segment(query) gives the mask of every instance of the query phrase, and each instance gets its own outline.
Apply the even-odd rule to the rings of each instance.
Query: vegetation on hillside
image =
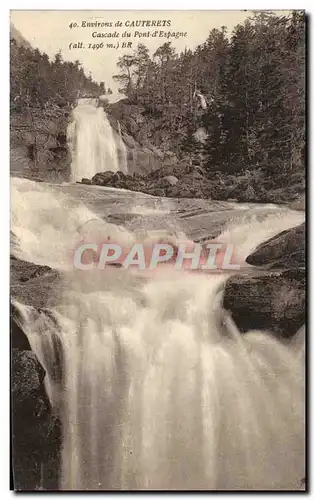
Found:
[[[51,61],[48,55],[39,51],[17,43],[15,39],[11,37],[10,42],[10,98],[11,108],[15,109],[24,108],[27,106],[48,107],[54,104],[61,106],[66,106],[74,101],[78,97],[87,94],[95,94],[96,96],[100,94],[100,85],[93,80],[91,75],[86,76],[83,68],[78,60],[74,62],[64,61],[60,52],[57,53]]]
[[[258,171],[265,176],[284,174],[303,174],[305,159],[305,13],[295,10],[287,16],[278,16],[268,12],[256,13],[242,24],[235,26],[232,36],[228,37],[226,28],[213,29],[204,43],[193,50],[188,49],[177,55],[170,42],[162,44],[151,57],[148,48],[141,43],[132,54],[120,56],[118,63],[119,73],[113,77],[120,84],[120,90],[127,95],[130,104],[141,106],[148,138],[162,149],[174,151],[179,157],[186,156],[200,160],[209,172],[223,172],[227,174],[254,173]],[[206,133],[206,138],[201,146],[194,133],[202,128]]]
[[[205,41],[194,50],[188,49],[178,54],[169,42],[162,44],[152,55],[144,44],[139,44],[132,54],[122,54],[118,60],[118,74],[113,76],[128,100],[106,107],[110,114],[123,109],[116,117],[141,145],[152,144],[164,152],[173,152],[172,162],[201,165],[209,181],[219,177],[223,192],[219,195],[238,198],[238,186],[246,190],[243,199],[266,199],[278,200],[291,199],[304,188],[305,143],[305,14],[301,11],[294,11],[283,17],[265,11],[256,13],[242,24],[236,25],[230,37],[225,27],[212,30]],[[11,38],[11,109],[14,115],[21,113],[28,114],[21,120],[10,120],[14,130],[14,141],[18,144],[26,142],[36,152],[34,161],[39,165],[49,149],[50,156],[55,155],[47,141],[39,148],[38,131],[38,111],[47,122],[47,133],[41,129],[41,135],[51,136],[51,122],[56,122],[57,114],[64,110],[62,119],[66,123],[69,106],[78,96],[109,94],[111,90],[105,88],[104,82],[97,83],[85,73],[79,61],[66,62],[58,52],[52,60],[45,54]],[[57,137],[55,147],[63,146]],[[227,185],[234,187],[233,193],[226,189]],[[25,140],[25,129],[31,132]]]
[[[93,81],[91,74],[87,77],[79,61],[72,62],[64,61],[60,51],[51,59],[44,53],[32,48],[29,43],[25,41],[20,33],[11,26],[10,49],[10,91],[11,127],[11,169],[16,174],[54,179],[65,180],[69,175],[69,164],[70,160],[66,145],[66,133],[69,111],[71,106],[77,97],[88,95],[98,96],[105,87]]]

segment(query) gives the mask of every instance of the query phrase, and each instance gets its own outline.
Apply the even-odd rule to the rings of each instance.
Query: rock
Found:
[[[21,319],[18,309],[11,302],[11,372],[12,420],[11,435],[13,451],[12,457],[14,486],[14,490],[35,490],[41,486],[45,489],[58,489],[61,460],[61,424],[54,414],[44,386],[45,370],[32,350],[29,342],[21,326]]]
[[[180,198],[182,194],[182,192],[178,184],[173,186],[169,186],[165,189],[165,193],[167,197],[174,198]]]
[[[131,149],[134,149],[136,147],[136,143],[135,139],[131,136],[127,134],[124,134],[124,142],[127,147]]]
[[[103,186],[107,185],[111,180],[114,174],[115,173],[111,171],[108,171],[104,172],[100,172],[94,175],[91,181],[92,183],[93,184]]]
[[[267,275],[259,276],[246,276],[236,275],[232,277],[227,281],[224,294],[223,307],[232,313],[232,316],[239,329],[243,332],[250,330],[257,329],[266,330],[275,333],[278,337],[291,338],[305,322],[305,276],[303,270],[291,270],[282,272],[274,272]]]
[[[12,111],[10,118],[11,122],[10,137],[10,163],[11,173],[32,179],[38,178],[48,181],[54,179],[62,181],[68,181],[70,176],[70,165],[71,161],[66,139],[66,134],[68,122],[68,109],[57,109],[52,106],[48,106],[44,109],[32,106],[26,111],[18,112]]]
[[[17,236],[10,230],[10,249],[13,251],[18,249],[19,245],[19,240]],[[11,254],[10,258],[14,258]]]
[[[68,154],[68,148],[64,146],[58,146],[54,147],[48,148],[48,152],[49,151],[51,156],[51,160],[55,166],[56,163],[65,162]]]
[[[56,273],[48,266],[41,266],[30,262],[15,258],[14,256],[10,256],[11,281],[15,283],[19,282],[23,283],[38,277],[46,275]]]
[[[98,97],[100,103],[108,102],[107,95],[103,94],[105,95],[100,95],[99,98]]]
[[[240,193],[238,197],[238,200],[242,202],[255,202],[257,197],[254,189],[251,185],[248,185],[243,193]],[[234,196],[234,193],[233,194]]]
[[[176,154],[173,152],[169,151],[165,153],[165,161],[170,164],[176,165],[176,164],[178,161]]]
[[[45,375],[45,371],[39,362],[35,354],[30,350],[13,349],[12,354],[12,388],[16,405],[22,404],[23,406],[25,400],[29,398],[35,391],[39,390],[43,382]]]
[[[258,266],[271,263],[274,268],[275,266],[288,268],[305,266],[305,223],[290,229],[282,232],[258,246],[256,250],[249,255],[246,260],[247,263]]]
[[[298,198],[289,204],[289,208],[295,210],[305,210],[305,195],[304,193],[300,195],[299,194]]]
[[[92,181],[91,180],[86,178],[82,178],[81,182],[82,184],[91,185],[92,183]]]
[[[163,197],[165,196],[165,192],[164,190],[160,188],[156,188],[152,187],[152,188],[146,190],[145,192],[151,195],[159,197]]]
[[[148,173],[157,168],[160,168],[164,159],[164,152],[151,142],[150,128],[147,121],[143,115],[145,108],[141,106],[132,104],[126,99],[122,99],[115,103],[109,105],[107,111],[107,115],[113,129],[115,138],[118,144],[121,138],[127,149],[127,164],[128,172],[143,172]]]
[[[187,183],[193,182],[196,180],[203,180],[203,175],[199,169],[199,167],[192,167],[193,169],[192,171],[183,176],[181,180]]]
[[[121,180],[124,180],[126,176],[125,175],[122,171],[119,171],[115,172],[111,178],[111,183],[114,183]]]
[[[56,140],[58,145],[61,146],[66,146],[67,144],[67,134],[65,133],[59,132],[57,135]]]
[[[171,176],[166,176],[162,178],[162,181],[164,181],[167,187],[168,185],[172,186],[176,185],[178,181],[178,178],[174,176],[170,175]]]
[[[206,132],[205,128],[201,127],[199,127],[195,133],[193,135],[194,138],[199,142],[203,144],[205,144],[208,136],[207,132]]]
[[[11,348],[14,349],[27,350],[31,350],[31,347],[27,337],[22,329],[20,325],[20,319],[21,321],[20,315],[16,307],[10,302],[10,320],[11,342]]]
[[[50,304],[58,303],[58,296],[60,296],[62,284],[60,274],[56,271],[47,266],[42,266],[29,262],[21,260],[15,257],[11,256],[10,261],[10,290],[12,299],[14,299],[24,304],[36,307],[46,307],[49,301]]]
[[[270,267],[270,269],[281,268],[291,269],[296,268],[304,268],[305,266],[305,248],[303,247],[297,251],[293,252],[288,255],[286,255],[286,254],[274,262]]]
[[[12,352],[11,379],[12,403],[12,429],[13,463],[14,489],[19,490],[33,490],[39,487],[41,480],[41,465],[51,459],[52,447],[52,441],[54,445],[54,456],[59,455],[60,443],[55,441],[55,431],[56,421],[44,387],[45,371],[32,351],[28,350],[22,350],[14,348]],[[50,453],[49,458],[47,454],[48,449]]]

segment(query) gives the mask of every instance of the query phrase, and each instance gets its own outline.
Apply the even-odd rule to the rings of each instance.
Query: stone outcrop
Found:
[[[305,265],[305,223],[288,230],[284,231],[270,239],[260,245],[247,257],[246,262],[252,265],[258,266],[267,264],[273,267],[285,268],[304,267]]]
[[[60,421],[54,414],[44,386],[45,370],[32,350],[28,340],[20,325],[19,314],[15,306],[11,303],[11,398],[12,420],[11,425],[13,481],[15,490],[23,490],[56,489],[58,486],[60,463],[61,429]]]
[[[246,262],[254,266],[264,266],[270,269],[263,275],[256,276],[248,275],[236,275],[228,279],[225,290],[223,307],[230,311],[237,325],[243,332],[254,329],[268,330],[280,337],[291,338],[305,322],[306,295],[305,260],[305,223],[302,224],[282,232],[258,246],[247,258]],[[275,271],[276,267],[280,271]]]
[[[146,160],[146,166],[141,166],[130,170],[122,182],[122,178],[113,177],[113,172],[100,172],[91,179],[81,180],[86,184],[95,184],[114,187],[118,187],[134,191],[140,191],[151,195],[176,198],[194,198],[225,201],[231,200],[243,202],[288,204],[296,194],[293,190],[282,190],[279,196],[273,191],[261,188],[258,182],[254,188],[246,176],[235,176],[227,175],[223,177],[218,174],[209,175],[201,166],[190,162],[186,159],[179,161],[171,155],[165,155],[164,159],[160,162],[163,166],[157,167]],[[168,181],[172,177],[172,182]],[[128,170],[130,165],[128,162]]]
[[[305,322],[305,279],[304,272],[300,270],[286,270],[288,271],[276,272],[261,276],[250,276],[237,275],[230,278],[227,283],[225,289],[223,307],[232,313],[232,316],[239,329],[244,332],[256,329],[269,331],[275,334],[279,337],[288,338],[292,337]]]
[[[32,107],[25,109],[15,109],[11,110],[10,121],[10,167],[11,175],[20,176],[37,180],[55,181],[62,182],[70,179],[70,170],[71,156],[68,150],[67,141],[67,128],[70,110],[67,108],[61,108],[56,105],[51,105],[44,109]]]
[[[141,133],[141,123],[136,124],[134,120],[125,116],[122,119],[121,114],[114,111],[116,106],[120,106],[121,100],[118,103],[111,105],[110,110],[107,110],[107,116],[113,130],[115,140],[119,150],[120,141],[122,141],[126,149],[126,156],[128,173],[131,174],[136,173],[147,174],[161,167],[166,159],[166,155],[159,149],[152,144],[148,138]]]
[[[20,302],[26,305],[31,305],[37,308],[46,307],[48,303],[50,303],[57,299],[61,289],[61,278],[58,272],[52,269],[48,266],[42,266],[10,256],[10,288],[11,298]]]

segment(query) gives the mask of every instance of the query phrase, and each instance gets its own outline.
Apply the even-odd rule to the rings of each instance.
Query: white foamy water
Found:
[[[125,146],[119,135],[119,148],[118,150],[113,131],[109,122],[107,116],[102,107],[97,107],[97,99],[79,99],[77,106],[73,111],[73,120],[69,124],[67,133],[72,159],[71,168],[72,180],[79,181],[84,177],[90,179],[98,172],[111,171],[115,172],[119,170],[126,171],[127,167]]]
[[[299,489],[304,474],[304,394],[303,333],[299,332],[292,345],[284,345],[266,333],[257,331],[242,336],[220,305],[227,276],[194,274],[169,270],[148,280],[127,271],[110,269],[102,272],[95,271],[76,273],[67,277],[59,304],[53,309],[39,311],[18,304],[24,319],[24,326],[32,347],[47,370],[47,385],[50,398],[63,423],[62,477],[60,487],[69,490],[192,489],[196,490],[257,489]],[[29,258],[33,253],[38,260],[60,268],[64,257],[63,247],[69,246],[76,227],[92,218],[97,220],[97,231],[117,230],[122,238],[132,238],[133,234],[117,226],[104,223],[90,210],[55,191],[52,187],[14,179],[12,184],[12,231],[19,235],[20,257]],[[245,214],[244,218],[222,234],[222,238],[236,244],[241,255],[275,233],[302,222],[302,214],[281,211],[281,218],[272,211],[264,217]],[[53,252],[46,241],[60,241]]]

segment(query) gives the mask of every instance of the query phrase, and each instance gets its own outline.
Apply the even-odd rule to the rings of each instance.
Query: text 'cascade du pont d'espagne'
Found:
[[[169,29],[171,28],[171,20],[142,20],[110,21],[90,21],[83,20],[75,22],[74,21],[69,24],[69,29],[90,29],[91,43],[80,40],[69,43],[69,49],[81,49],[122,48],[130,48],[133,46],[129,39],[148,39],[152,38],[173,39],[186,38],[188,34],[187,32]],[[115,40],[115,44],[104,44],[103,41],[111,41]],[[119,42],[120,38],[125,40]]]

